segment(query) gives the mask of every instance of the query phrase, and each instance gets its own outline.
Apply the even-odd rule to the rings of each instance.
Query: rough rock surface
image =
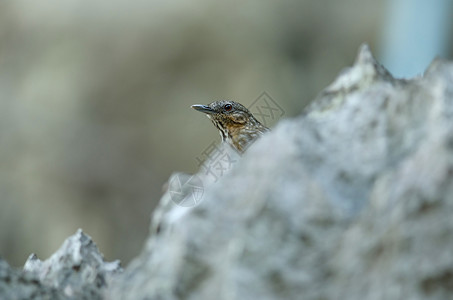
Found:
[[[122,271],[119,265],[119,261],[111,262],[104,262],[103,257],[90,237],[79,230],[77,233],[67,239],[59,250],[55,253],[46,261],[41,261],[33,253],[29,258],[25,264],[23,271],[15,270],[10,267],[5,261],[0,260],[0,299],[102,299],[102,292],[108,285],[109,281],[113,275]]]
[[[73,296],[87,289],[98,297],[102,291],[106,299],[182,299],[205,300],[241,299],[449,299],[453,297],[453,63],[435,61],[422,77],[409,80],[395,79],[373,59],[367,47],[363,45],[354,65],[342,73],[313,103],[300,118],[284,121],[254,144],[242,158],[234,157],[235,162],[220,180],[213,180],[202,170],[195,181],[190,176],[175,174],[170,181],[169,187],[153,217],[150,236],[141,254],[123,272],[113,277],[106,276],[117,272],[118,266],[104,263],[100,257],[92,260],[91,255],[70,255],[69,266],[59,266],[66,261],[56,254],[47,263],[36,262],[32,257],[26,264],[25,273],[13,276],[34,276],[39,279],[26,284],[42,285],[58,295]],[[187,182],[181,189],[177,203],[191,203],[180,196],[192,197],[192,192],[203,190],[201,201],[196,207],[185,207],[175,204],[174,187]],[[0,288],[4,289],[8,267],[0,262]],[[67,270],[64,277],[56,276],[61,268]],[[101,274],[112,279],[95,280]]]
[[[174,206],[168,194],[164,196],[154,219],[153,233],[141,255],[132,262],[110,290],[109,296],[114,299],[250,299],[447,299],[453,296],[453,63],[435,61],[423,76],[410,80],[395,80],[371,55],[367,46],[363,46],[353,67],[346,70],[327,87],[300,118],[280,122],[276,128],[253,145],[229,173],[217,182],[205,185],[203,201],[193,209]]]
[[[62,293],[56,289],[42,285],[36,277],[29,273],[16,270],[9,266],[7,262],[0,258],[0,299],[44,299],[48,300],[57,299],[66,299]]]

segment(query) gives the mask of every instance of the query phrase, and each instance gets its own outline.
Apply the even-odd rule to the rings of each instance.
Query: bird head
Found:
[[[207,105],[196,104],[191,106],[196,110],[205,113],[212,122],[219,130],[223,141],[227,141],[229,143],[240,152],[243,152],[248,145],[260,135],[269,130],[257,120],[248,109],[239,103],[232,101],[227,101],[223,100],[213,102]]]
[[[213,102],[207,105],[203,105],[197,104],[191,106],[196,110],[205,113],[214,123],[218,122],[225,127],[234,126],[242,126],[246,124],[252,116],[248,109],[239,103],[232,101],[227,101],[223,100]]]

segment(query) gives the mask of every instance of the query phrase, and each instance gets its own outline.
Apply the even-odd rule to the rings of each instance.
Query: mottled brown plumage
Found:
[[[269,130],[268,128],[264,126],[252,115],[248,109],[239,103],[232,101],[216,101],[206,105],[191,105],[196,110],[205,113],[208,117],[219,130],[222,140],[226,142],[234,148],[240,153],[243,153],[256,139]]]

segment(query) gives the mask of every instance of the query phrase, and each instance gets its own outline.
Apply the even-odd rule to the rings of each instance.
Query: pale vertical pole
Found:
[[[382,34],[379,59],[383,64],[395,77],[411,77],[422,74],[433,58],[437,56],[446,57],[451,49],[449,48],[453,42],[452,22],[453,16],[453,0],[388,0],[386,11],[383,22],[383,30]]]

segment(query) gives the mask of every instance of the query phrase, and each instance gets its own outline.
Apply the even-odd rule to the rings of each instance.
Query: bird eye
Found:
[[[230,111],[232,109],[232,105],[230,104],[226,104],[225,103],[224,108],[226,111]]]

